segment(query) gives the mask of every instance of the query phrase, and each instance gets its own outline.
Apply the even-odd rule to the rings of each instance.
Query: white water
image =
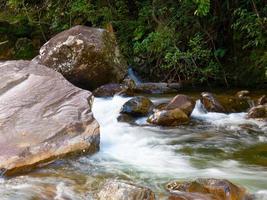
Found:
[[[95,99],[93,111],[97,120],[99,121],[101,128],[101,151],[93,158],[103,162],[105,167],[111,168],[114,170],[122,171],[127,174],[132,171],[140,182],[148,180],[156,180],[163,183],[169,180],[178,179],[186,179],[202,177],[225,178],[242,185],[246,187],[253,192],[260,192],[261,198],[267,198],[266,194],[259,191],[267,189],[267,170],[260,167],[248,166],[242,164],[235,160],[205,160],[204,166],[192,164],[192,158],[176,151],[183,147],[189,137],[194,138],[201,138],[206,131],[199,131],[199,133],[194,133],[190,127],[166,128],[153,127],[146,125],[145,120],[138,120],[142,122],[147,126],[133,126],[126,123],[121,123],[116,120],[121,107],[128,99],[117,96],[109,99]],[[245,124],[250,124],[255,126],[261,130],[266,130],[266,123],[245,119],[245,113],[228,114],[216,113],[206,113],[202,112],[198,102],[192,114],[192,118],[203,122],[211,126],[215,129],[222,127],[231,130],[240,130],[240,125]],[[172,144],[173,141],[178,142],[178,144]],[[91,160],[92,158],[85,158]]]
[[[142,82],[140,78],[136,75],[132,68],[130,68],[132,67],[128,68],[128,75],[135,83],[136,84],[140,84]]]
[[[267,126],[266,122],[252,119],[248,119],[246,118],[246,114],[245,112],[241,113],[233,113],[229,114],[212,112],[205,112],[200,100],[197,100],[195,108],[192,113],[191,117],[197,119],[207,122],[216,126],[217,127],[227,127],[234,130],[235,129],[240,129],[240,125],[254,125],[256,126],[263,131],[267,131]]]

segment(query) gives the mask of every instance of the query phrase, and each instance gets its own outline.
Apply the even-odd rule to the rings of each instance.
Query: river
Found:
[[[258,199],[267,200],[267,123],[245,118],[246,113],[233,113],[229,114],[217,113],[204,113],[198,101],[192,115],[192,119],[189,125],[185,125],[173,128],[168,128],[149,126],[144,118],[138,119],[135,124],[117,122],[120,108],[129,98],[116,96],[112,98],[95,98],[93,112],[101,127],[101,150],[93,156],[84,156],[61,160],[28,174],[6,179],[0,179],[0,199],[7,200],[19,199],[24,200],[49,199],[61,200],[65,199],[82,200],[95,199],[94,195],[103,181],[109,178],[114,178],[132,181],[139,184],[150,187],[156,194],[158,199],[167,199],[167,194],[164,187],[167,182],[174,180],[186,180],[201,177],[224,178],[229,180],[248,189],[251,193],[255,193]],[[150,97],[155,102],[165,101],[171,97]]]

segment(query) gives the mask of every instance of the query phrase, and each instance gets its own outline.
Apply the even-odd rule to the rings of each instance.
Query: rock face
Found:
[[[126,66],[121,57],[116,43],[114,34],[103,29],[91,28],[83,26],[76,26],[68,30],[62,32],[50,39],[40,50],[40,54],[33,60],[36,62],[47,66],[61,73],[71,82],[75,84],[85,86],[92,89],[108,83],[115,83],[121,81],[124,77],[126,73]]]
[[[226,180],[216,179],[197,179],[197,180],[190,182],[172,182],[168,184],[167,185],[167,190],[168,190],[172,193],[182,192],[181,193],[180,199],[190,200],[192,199],[209,200],[250,200],[251,198],[252,197],[248,194],[244,188],[241,188]],[[173,196],[178,198],[171,198],[169,199],[175,200],[179,200],[179,193],[175,195]],[[199,198],[192,198],[193,196],[191,195],[199,195]],[[188,198],[182,198],[183,196]]]
[[[149,189],[145,187],[139,186],[134,184],[116,180],[108,180],[103,186],[101,190],[98,195],[98,199],[101,200],[155,200],[155,196],[153,192]]]
[[[258,118],[267,119],[267,104],[263,104],[265,105],[260,105],[253,107],[249,110],[248,115],[247,113],[248,118]]]
[[[181,109],[177,108],[176,109],[170,110],[163,110],[157,111],[152,115],[149,117],[147,121],[152,124],[154,124],[164,126],[175,126],[188,123],[189,122],[189,118]]]
[[[134,116],[143,116],[147,115],[151,110],[152,112],[153,107],[153,103],[151,102],[149,98],[141,96],[137,96],[139,97],[134,97],[125,103],[122,108],[120,112],[120,113],[124,114],[128,114]]]
[[[27,61],[12,61],[8,62],[0,62],[0,160],[0,168],[5,176],[26,171],[55,160],[56,159],[71,154],[86,152],[93,153],[99,149],[99,126],[91,111],[92,98],[92,94],[88,91],[83,90],[76,87],[64,79],[62,75],[44,66]]]
[[[202,94],[201,92],[201,102],[205,108],[208,112],[225,112],[225,110],[218,100],[213,96],[213,94],[207,92],[203,92]]]
[[[165,108],[165,109],[170,110],[177,108],[179,108],[183,111],[189,116],[190,116],[195,106],[195,101],[190,97],[186,95],[178,94],[180,95],[176,95],[168,104]]]

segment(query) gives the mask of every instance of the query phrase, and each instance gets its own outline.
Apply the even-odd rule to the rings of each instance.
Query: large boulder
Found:
[[[125,103],[121,109],[120,113],[123,114],[129,114],[129,115],[138,117],[139,116],[144,116],[148,114],[152,111],[153,108],[153,104],[149,98],[141,96],[137,96],[132,98]]]
[[[62,75],[44,66],[27,61],[11,61],[7,62],[0,62],[0,160],[0,168],[5,176],[26,171],[53,161],[64,156],[85,152],[90,153],[96,152],[99,148],[99,142],[100,138],[99,131],[99,125],[95,119],[91,111],[92,102],[93,98],[91,92],[77,88],[64,79]]]
[[[250,200],[252,196],[248,194],[245,189],[237,186],[230,182],[230,181],[222,179],[215,179],[209,178],[211,179],[197,179],[194,181],[189,181],[183,182],[175,181],[168,184],[167,185],[167,190],[171,192],[171,193],[182,192],[180,193],[185,193],[188,198],[183,198],[186,200],[190,200],[193,198],[189,198],[191,193],[201,194],[201,200]],[[173,200],[178,200],[179,198],[175,199],[174,197]],[[207,198],[203,197],[204,194]]]
[[[207,92],[203,92],[202,94],[201,92],[201,102],[206,110],[209,112],[225,112],[225,109],[224,108],[220,103],[214,96],[213,94]]]
[[[168,110],[161,110],[157,111],[150,116],[147,120],[149,123],[164,126],[175,126],[179,125],[186,124],[189,122],[189,118],[187,114],[182,111],[181,109],[177,108],[176,109]]]
[[[122,59],[117,46],[114,34],[104,29],[95,28],[91,28],[83,26],[76,26],[60,33],[55,36],[42,46],[40,53],[34,60],[36,62],[47,66],[61,73],[71,82],[77,85],[80,85],[92,89],[108,83],[116,83],[122,80],[127,72],[126,65]]]
[[[166,110],[170,110],[174,109],[179,108],[186,114],[189,116],[190,116],[195,106],[195,101],[190,97],[186,95],[178,94],[180,95],[177,95],[167,104],[165,108]]]
[[[123,181],[113,180],[109,180],[105,182],[102,188],[98,194],[98,199],[101,200],[155,200],[155,196],[153,192],[148,188],[141,186],[135,185],[135,184]]]

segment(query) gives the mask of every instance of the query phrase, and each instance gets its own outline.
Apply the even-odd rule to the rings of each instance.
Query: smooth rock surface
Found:
[[[153,192],[148,188],[141,186],[135,185],[135,184],[122,181],[114,180],[108,180],[103,186],[101,190],[98,194],[98,199],[101,200],[155,200],[155,196]]]
[[[7,62],[0,62],[0,156],[0,166],[3,175],[11,175],[29,170],[70,154],[87,152],[91,153],[96,152],[99,148],[99,126],[91,111],[91,107],[93,99],[92,94],[88,91],[77,88],[70,83],[60,74],[44,66],[27,61],[9,61]]]
[[[123,106],[120,112],[120,113],[124,114],[128,114],[134,116],[144,116],[148,114],[149,114],[150,110],[151,112],[153,108],[153,104],[149,98],[141,96],[136,96],[138,97],[134,97],[127,101]]]
[[[77,85],[86,86],[84,87],[94,89],[102,85],[109,83],[119,83],[125,76],[127,71],[126,66],[119,51],[115,38],[114,33],[109,32],[105,29],[91,28],[84,26],[76,26],[68,30],[62,32],[53,37],[45,44],[44,44],[40,50],[40,54],[33,60],[36,62],[47,66],[61,73],[71,82]]]
[[[147,121],[152,124],[164,126],[175,126],[185,124],[187,124],[189,121],[190,120],[187,114],[184,113],[181,109],[177,108],[176,109],[170,110],[163,110],[157,111],[148,118]]]
[[[179,108],[186,114],[189,116],[190,116],[195,106],[195,101],[190,97],[186,95],[178,94],[180,95],[176,95],[168,104],[165,108],[166,110],[170,110],[174,109]]]

